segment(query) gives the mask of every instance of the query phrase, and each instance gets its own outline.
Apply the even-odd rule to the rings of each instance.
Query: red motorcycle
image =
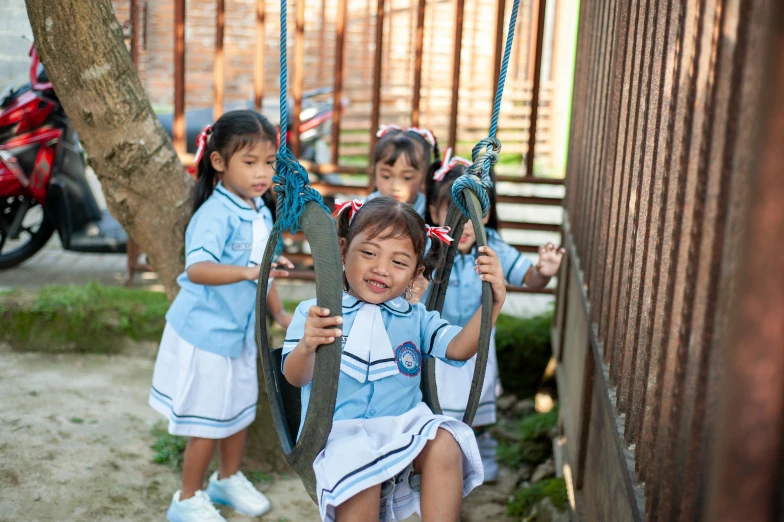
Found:
[[[128,235],[106,210],[101,210],[87,181],[85,157],[76,133],[72,127],[45,73],[35,49],[31,46],[30,54],[31,60],[29,82],[17,87],[11,87],[0,96],[0,269],[12,267],[30,258],[44,246],[56,229],[64,249],[83,252],[125,252]]]

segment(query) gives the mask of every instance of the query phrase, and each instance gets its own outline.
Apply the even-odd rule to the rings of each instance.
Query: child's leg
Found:
[[[378,520],[380,509],[381,486],[380,484],[364,490],[348,500],[336,507],[336,522],[366,522],[372,520]]]
[[[180,500],[185,500],[192,497],[196,491],[202,489],[205,474],[215,449],[216,440],[192,437],[188,442],[183,459],[182,490]]]
[[[237,433],[219,441],[219,479],[224,479],[233,476],[239,469],[240,463],[244,452],[244,448],[247,430],[247,428]]]
[[[463,480],[462,455],[460,447],[451,434],[443,429],[438,429],[436,437],[428,443],[414,462],[415,471],[421,474],[421,492],[420,509],[423,522],[442,521],[446,522],[459,520],[463,494]]]

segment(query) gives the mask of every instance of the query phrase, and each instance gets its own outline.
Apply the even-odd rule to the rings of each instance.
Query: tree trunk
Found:
[[[35,45],[57,94],[87,153],[90,163],[101,182],[109,209],[135,242],[139,244],[160,276],[171,301],[178,291],[175,279],[183,269],[184,232],[190,216],[192,182],[181,164],[169,138],[157,120],[135,71],[110,0],[26,0],[28,14],[35,38]]]

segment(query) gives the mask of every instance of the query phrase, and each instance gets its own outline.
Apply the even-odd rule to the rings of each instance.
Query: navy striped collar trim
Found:
[[[214,190],[214,194],[222,201],[226,207],[238,214],[240,217],[244,217],[252,220],[265,208],[265,204],[262,198],[255,198],[254,201],[256,208],[254,209],[238,196],[232,193],[219,181]]]
[[[407,302],[401,297],[382,303],[380,306],[387,311],[395,315],[402,316],[406,316],[410,315],[413,309],[412,305]],[[343,313],[350,313],[358,310],[362,302],[354,296],[344,292],[343,296],[342,305]]]

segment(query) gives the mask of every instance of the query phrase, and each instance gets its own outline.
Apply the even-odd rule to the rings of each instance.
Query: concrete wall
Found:
[[[17,83],[26,76],[29,64],[28,54],[30,43],[21,38],[22,34],[32,35],[32,31],[29,24],[24,0],[0,0],[0,91],[4,90],[10,83]]]

